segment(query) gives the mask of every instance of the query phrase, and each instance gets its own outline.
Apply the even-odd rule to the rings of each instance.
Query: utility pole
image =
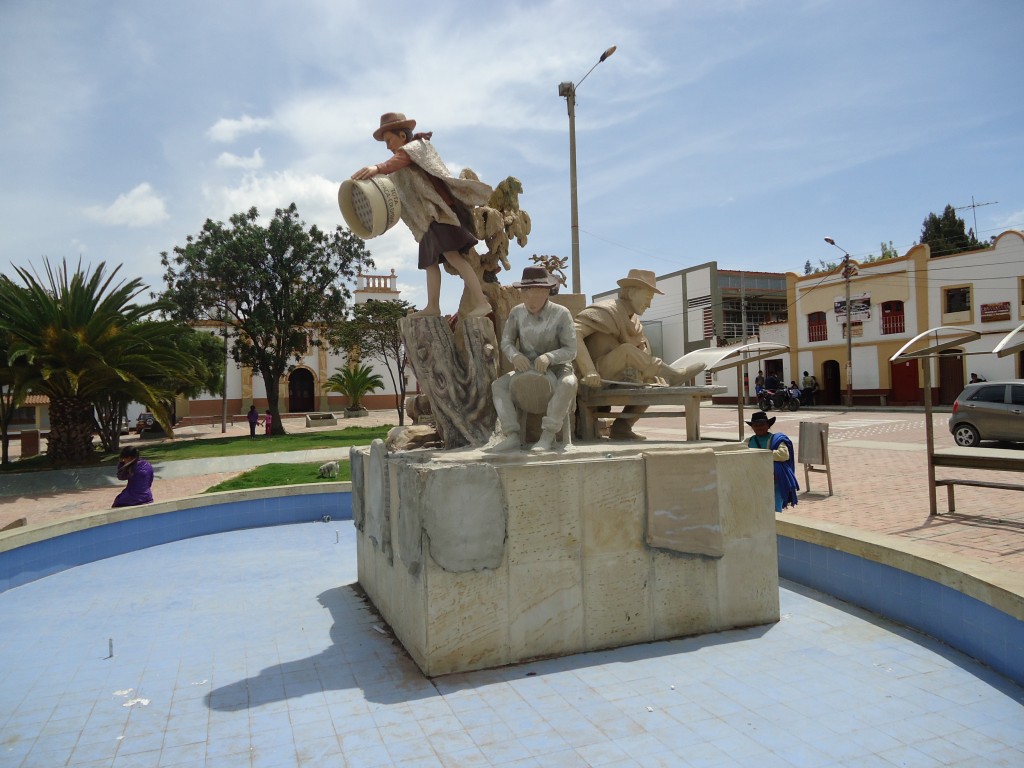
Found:
[[[851,268],[849,262],[850,257],[847,252],[844,259],[844,266],[843,273],[845,280],[846,329],[847,353],[847,372],[846,405],[850,408],[853,404],[853,383],[852,379],[853,375],[852,354],[852,323],[851,290],[850,282],[851,272]]]
[[[845,398],[847,407],[853,407],[853,374],[852,351],[852,320],[850,280],[852,273],[852,268],[850,264],[850,254],[844,249],[836,244],[833,238],[825,236],[824,241],[844,252],[843,269],[843,276],[845,280],[845,331],[847,346],[846,377],[846,393]]]
[[[747,318],[746,314],[747,306],[745,295],[745,273],[741,270],[740,278],[741,318],[743,345],[746,346],[748,337],[747,330]],[[743,366],[743,388],[742,398],[745,403],[749,401],[748,367],[745,363]]]
[[[571,237],[571,289],[573,293],[580,293],[580,265],[576,154],[575,119],[576,91],[590,73],[615,52],[617,46],[613,45],[604,51],[598,60],[578,83],[564,82],[559,84],[559,96],[566,98],[569,122],[570,154]]]

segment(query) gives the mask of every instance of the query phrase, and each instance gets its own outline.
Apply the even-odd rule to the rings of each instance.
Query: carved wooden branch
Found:
[[[487,442],[493,431],[496,417],[491,398],[491,384],[496,376],[499,351],[492,324],[488,318],[460,318],[454,334],[444,317],[419,317],[400,319],[400,327],[409,355],[409,359],[421,388],[428,397],[436,420],[436,428],[447,450],[467,445],[480,446]]]

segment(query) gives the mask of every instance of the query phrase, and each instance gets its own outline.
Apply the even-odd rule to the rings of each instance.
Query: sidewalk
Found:
[[[1024,573],[1024,497],[1019,492],[967,487],[957,489],[958,513],[944,514],[944,492],[939,500],[940,516],[929,517],[924,437],[924,416],[919,409],[859,409],[840,412],[811,409],[779,415],[774,429],[797,439],[800,421],[820,420],[828,412],[832,422],[829,447],[835,496],[828,497],[825,474],[810,475],[811,492],[807,492],[803,470],[797,466],[801,490],[800,505],[781,514],[789,517],[828,521],[858,529],[903,537],[947,552]],[[102,487],[68,490],[58,487],[52,473],[38,473],[17,495],[0,497],[0,527],[25,516],[31,526],[108,508],[121,483],[104,475]],[[253,466],[275,461],[298,462],[338,458],[330,450],[173,462],[159,465],[154,492],[159,501],[192,496]],[[735,407],[705,405],[702,411],[702,437],[736,441],[738,434]],[[652,440],[678,440],[684,427],[678,418],[656,418],[643,421],[638,429]],[[1005,473],[939,469],[938,476],[974,477],[991,481],[1020,482],[1021,477]],[[374,426],[397,423],[397,414],[390,410],[372,412],[367,416],[338,426]],[[223,437],[219,425],[182,430],[176,439]],[[946,414],[934,414],[936,440],[941,446],[947,437]],[[247,440],[246,427],[228,427],[228,434]],[[292,433],[306,430],[302,420],[285,424]]]
[[[78,470],[24,473],[0,477],[0,529],[23,517],[29,525],[48,524],[79,515],[107,509],[123,485],[110,468],[87,468]],[[269,463],[300,463],[347,458],[347,449],[340,449],[344,455],[339,456],[337,449],[321,449],[312,451],[295,451],[154,463],[154,496],[157,501],[167,501],[201,494],[209,488],[254,468]],[[302,419],[285,419],[285,428],[291,434],[313,431],[329,431],[354,426],[363,427],[382,426],[397,423],[397,411],[371,411],[368,416],[350,420],[340,419],[338,426],[306,427]],[[195,426],[176,430],[174,441],[231,437],[248,442],[248,425],[229,425],[222,434],[220,423],[210,426]],[[122,438],[122,445],[138,446],[144,458],[147,447],[167,442],[170,438],[142,440],[135,434]]]

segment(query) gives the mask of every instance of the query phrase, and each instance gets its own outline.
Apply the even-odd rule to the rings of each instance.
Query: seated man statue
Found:
[[[683,386],[705,367],[703,363],[696,363],[682,370],[676,370],[652,355],[639,318],[650,306],[655,294],[660,294],[653,271],[632,269],[626,277],[617,281],[620,288],[616,299],[599,302],[587,307],[576,316],[575,323],[579,347],[576,362],[581,382],[587,387],[600,387],[603,382],[654,383],[663,378],[670,386]],[[628,405],[613,423],[610,432],[611,439],[645,439],[632,430],[633,425],[648,406]]]
[[[514,282],[513,286],[522,290],[523,303],[511,309],[502,333],[501,351],[515,369],[492,382],[492,395],[500,429],[507,436],[493,447],[494,451],[519,450],[521,446],[519,414],[511,396],[516,377],[541,376],[546,378],[552,393],[542,420],[540,438],[530,451],[551,451],[556,436],[576,395],[577,381],[572,369],[572,362],[577,353],[576,334],[569,309],[549,301],[550,289],[558,283],[543,267],[532,266],[524,268],[521,282]]]

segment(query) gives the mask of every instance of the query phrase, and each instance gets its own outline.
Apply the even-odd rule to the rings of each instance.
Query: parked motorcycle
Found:
[[[800,408],[800,402],[798,398],[793,397],[788,389],[784,388],[780,388],[776,390],[771,390],[763,389],[758,395],[758,404],[761,410],[766,411],[774,409],[796,411]]]

